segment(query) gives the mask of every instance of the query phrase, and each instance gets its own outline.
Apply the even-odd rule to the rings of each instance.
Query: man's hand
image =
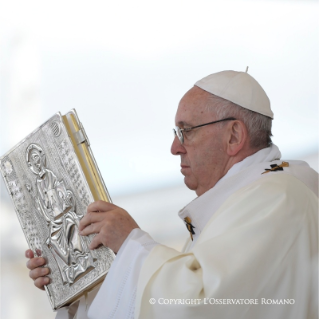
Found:
[[[113,204],[102,201],[98,201],[88,205],[87,214],[81,219],[79,227],[80,235],[85,236],[96,233],[96,234],[91,243],[89,248],[94,249],[101,245],[107,246],[117,253],[124,241],[132,230],[139,227],[132,217],[123,209]]]
[[[42,257],[34,257],[34,255],[33,251],[29,249],[25,252],[25,256],[30,259],[27,263],[27,268],[30,269],[29,275],[34,281],[34,285],[38,288],[42,290],[44,290],[44,285],[46,285],[50,283],[50,279],[48,277],[44,277],[50,273],[50,272],[49,268],[44,268],[40,267],[46,265],[46,260]],[[40,251],[37,251],[38,255],[42,255]]]

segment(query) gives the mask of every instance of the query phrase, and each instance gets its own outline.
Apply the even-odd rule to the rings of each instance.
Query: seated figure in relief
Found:
[[[30,184],[25,185],[32,196],[37,209],[44,217],[49,228],[49,236],[46,241],[47,246],[49,247],[56,261],[61,274],[63,283],[66,284],[72,284],[81,275],[93,268],[94,257],[88,248],[88,246],[83,237],[79,235],[78,227],[80,220],[83,216],[81,216],[76,213],[74,196],[72,192],[66,189],[63,180],[59,181],[55,174],[50,170],[46,168],[46,162],[45,155],[41,147],[36,144],[30,144],[27,149],[26,154],[26,160],[32,172],[37,175],[36,181],[37,195],[32,189]]]

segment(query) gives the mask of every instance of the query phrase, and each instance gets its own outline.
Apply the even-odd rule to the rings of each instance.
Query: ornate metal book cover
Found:
[[[76,112],[73,110],[63,116],[59,112],[33,132],[0,159],[0,167],[6,185],[14,204],[17,215],[29,246],[35,254],[40,250],[51,271],[50,275],[51,283],[45,287],[52,307],[55,310],[69,304],[103,280],[114,258],[114,254],[109,248],[103,247],[91,251],[88,247],[94,235],[86,237],[78,235],[78,226],[81,219],[86,213],[87,206],[94,201],[100,199],[107,201],[111,201],[90,148],[88,140],[83,127],[79,121]]]

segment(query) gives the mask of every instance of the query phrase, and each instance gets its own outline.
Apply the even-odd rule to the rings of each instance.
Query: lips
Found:
[[[189,168],[190,170],[190,166],[183,164],[181,164],[181,172],[184,176]]]

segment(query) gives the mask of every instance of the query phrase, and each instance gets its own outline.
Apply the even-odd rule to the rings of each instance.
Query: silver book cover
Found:
[[[6,186],[14,204],[15,210],[29,246],[37,256],[40,249],[42,255],[47,261],[47,265],[50,269],[50,276],[51,282],[45,287],[53,310],[57,310],[79,298],[86,292],[102,281],[109,269],[114,258],[114,253],[108,247],[100,247],[94,250],[88,248],[93,236],[79,236],[78,226],[81,219],[86,213],[88,205],[98,199],[102,199],[111,202],[110,198],[92,153],[83,127],[79,121],[76,113],[73,109],[66,115],[56,114],[23,140],[10,151],[0,158],[0,167]]]

